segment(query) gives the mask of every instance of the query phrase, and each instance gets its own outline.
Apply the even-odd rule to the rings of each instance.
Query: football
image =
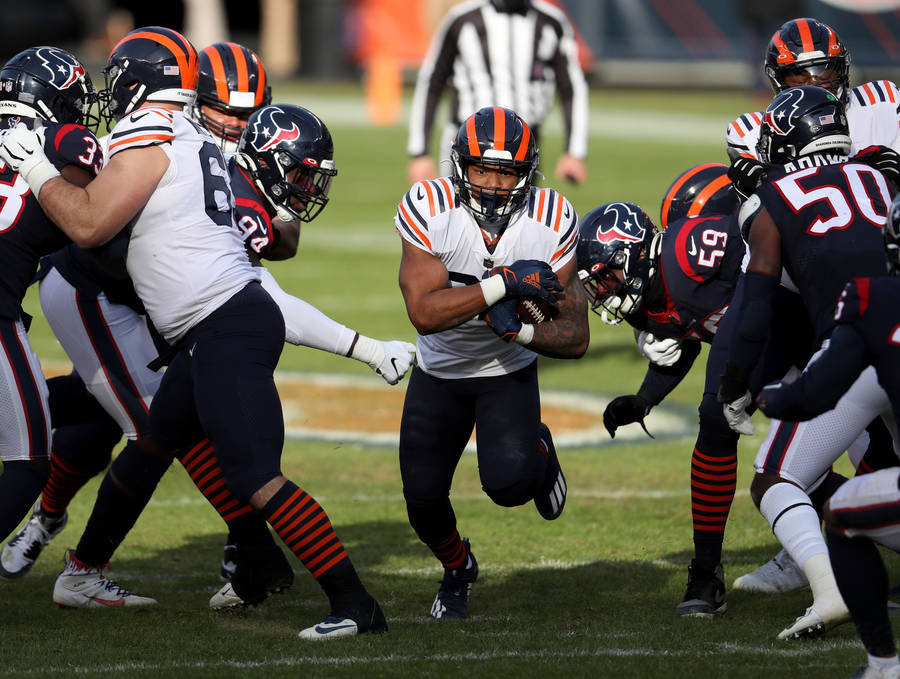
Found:
[[[521,323],[538,324],[551,320],[557,315],[559,311],[558,307],[545,301],[542,298],[535,296],[524,297],[519,300],[517,307],[517,314]]]

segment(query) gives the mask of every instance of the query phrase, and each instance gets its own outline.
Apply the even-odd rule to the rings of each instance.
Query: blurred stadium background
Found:
[[[380,108],[369,110],[376,123],[395,123],[400,110],[396,105],[399,85],[410,84],[436,25],[455,0],[166,0],[31,0],[6,13],[0,25],[0,57],[3,61],[22,49],[38,44],[55,44],[73,50],[95,73],[118,38],[131,28],[143,25],[166,25],[182,31],[199,47],[228,38],[258,50],[274,79],[303,78],[357,82],[379,99]],[[900,70],[900,10],[899,0],[550,0],[566,9],[579,33],[582,62],[593,86],[748,88],[761,94],[766,90],[759,67],[765,46],[774,28],[788,18],[811,15],[835,27],[853,55],[854,82],[878,77],[895,79]]]

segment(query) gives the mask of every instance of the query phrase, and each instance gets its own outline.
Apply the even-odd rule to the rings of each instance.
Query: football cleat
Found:
[[[231,578],[210,600],[209,604],[211,609],[221,609],[240,605],[247,606],[257,605],[273,594],[286,590],[292,586],[294,579],[294,573],[290,563],[284,555],[283,551],[272,541],[259,544],[239,543],[234,550],[235,568]]]
[[[786,550],[783,549],[768,562],[748,574],[738,577],[732,585],[733,589],[761,593],[786,593],[809,588],[807,577]]]
[[[57,518],[50,518],[43,514],[39,498],[34,506],[33,513],[27,522],[3,548],[0,558],[0,578],[7,579],[15,579],[24,576],[31,568],[41,552],[66,526],[68,518],[67,511]]]
[[[152,598],[139,596],[128,591],[112,580],[105,577],[103,571],[109,564],[99,567],[93,567],[79,561],[70,550],[66,567],[58,577],[54,586],[53,600],[57,608],[96,608],[130,606],[131,607],[156,605],[157,601]]]
[[[432,605],[430,615],[436,619],[467,619],[468,600],[472,587],[478,576],[478,564],[470,548],[470,543],[468,539],[463,539],[463,543],[466,553],[466,560],[462,568],[452,569],[445,568],[438,593]]]
[[[724,572],[721,564],[716,564],[712,570],[702,568],[694,558],[688,568],[688,582],[686,591],[682,600],[676,607],[677,614],[683,616],[709,617],[723,613],[727,610],[724,580]]]
[[[549,429],[545,424],[541,423],[539,428],[540,436],[540,449],[547,457],[547,469],[545,479],[545,485],[534,498],[535,505],[540,515],[547,520],[553,520],[559,517],[564,509],[567,491],[566,481],[561,468]]]
[[[387,631],[388,627],[382,611],[378,603],[373,597],[367,595],[367,600],[348,607],[340,607],[340,610],[333,610],[327,617],[317,624],[301,631],[298,636],[305,640],[328,640],[367,633],[382,633]]]
[[[885,668],[876,668],[867,665],[861,668],[848,679],[900,679],[900,664]]]
[[[850,613],[843,601],[839,599],[823,602],[816,602],[806,610],[804,614],[796,619],[794,623],[778,634],[778,640],[790,640],[815,637],[838,625],[847,622],[851,619]]]

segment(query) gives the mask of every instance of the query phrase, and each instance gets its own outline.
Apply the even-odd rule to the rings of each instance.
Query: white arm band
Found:
[[[535,329],[533,324],[527,324],[523,323],[521,328],[515,340],[518,343],[524,346],[529,344],[533,341]]]
[[[488,306],[492,306],[501,300],[506,296],[506,287],[503,278],[499,274],[495,274],[481,281],[480,284],[485,301]]]

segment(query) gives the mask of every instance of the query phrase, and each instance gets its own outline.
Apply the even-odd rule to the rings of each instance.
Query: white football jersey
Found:
[[[469,211],[459,204],[449,177],[415,183],[400,202],[394,224],[403,239],[440,259],[448,270],[450,287],[478,284],[487,270],[525,259],[547,261],[556,272],[573,258],[578,241],[577,215],[569,200],[550,188],[532,188],[526,205],[515,214],[491,251],[481,229]],[[536,354],[520,344],[503,342],[482,320],[475,318],[457,327],[417,338],[417,361],[420,368],[430,375],[451,379],[504,375],[523,368],[534,360]]]
[[[233,198],[226,168],[220,149],[205,130],[185,118],[183,112],[154,107],[139,109],[119,121],[109,136],[109,158],[125,149],[156,144],[169,156],[170,164],[151,197],[132,222],[126,265],[136,291],[158,331],[171,343],[177,342],[191,328],[218,308],[250,282],[260,280],[260,274],[251,265],[233,220]]]
[[[852,143],[850,151],[851,156],[868,146],[881,145],[900,151],[900,91],[893,82],[885,80],[867,82],[851,89],[845,105]],[[726,134],[729,155],[738,155],[757,157],[756,148],[763,116],[762,112],[753,112],[744,114],[729,124]]]

